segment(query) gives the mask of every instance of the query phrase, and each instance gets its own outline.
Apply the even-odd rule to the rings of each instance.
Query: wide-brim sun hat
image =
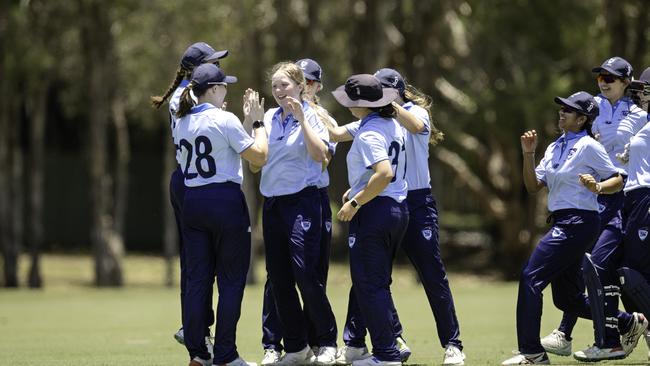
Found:
[[[374,108],[386,106],[395,100],[398,96],[398,92],[396,89],[383,87],[380,81],[374,76],[370,74],[360,74],[351,76],[347,79],[345,84],[333,91],[332,94],[337,101],[343,106],[348,108],[355,107],[359,107]]]

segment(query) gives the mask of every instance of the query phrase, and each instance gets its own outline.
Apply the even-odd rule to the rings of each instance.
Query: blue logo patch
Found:
[[[325,225],[327,232],[330,232],[332,224],[331,221],[327,221],[326,220]]]
[[[348,240],[348,244],[351,249],[354,245],[356,240],[356,237],[353,236],[349,236]]]
[[[562,229],[558,227],[554,227],[552,233],[552,237],[558,239],[565,239],[566,237],[566,236]]]
[[[643,228],[638,230],[638,235],[641,241],[645,241],[648,235],[648,230],[647,228]]]
[[[432,230],[430,229],[423,229],[421,232],[423,236],[426,240],[430,240],[432,237]]]

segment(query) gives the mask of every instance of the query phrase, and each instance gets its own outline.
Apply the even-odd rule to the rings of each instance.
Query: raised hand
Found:
[[[298,100],[292,97],[287,96],[288,104],[288,109],[289,113],[293,114],[294,118],[300,122],[304,122],[304,114],[302,108],[302,103]]]
[[[264,116],[264,98],[260,101],[258,92],[249,88],[245,92],[243,99],[243,106],[244,120],[247,124],[257,120],[263,120]]]
[[[535,130],[529,130],[531,131],[527,131],[520,137],[521,143],[521,145],[523,153],[534,153],[536,149],[538,142],[537,134]]]

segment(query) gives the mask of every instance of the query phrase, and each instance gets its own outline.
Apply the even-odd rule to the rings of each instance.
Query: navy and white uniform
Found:
[[[600,225],[598,197],[581,184],[578,179],[578,174],[591,174],[597,180],[606,179],[618,173],[603,147],[583,131],[578,133],[567,132],[556,141],[550,144],[535,171],[538,180],[543,182],[549,190],[548,199],[548,206],[553,222],[552,227],[542,238],[522,270],[520,278],[517,308],[517,331],[519,351],[524,354],[534,354],[544,352],[539,338],[542,309],[542,291],[548,284],[552,284],[553,303],[560,309],[580,317],[590,318],[590,310],[584,294],[584,286],[581,273],[581,262],[583,255],[597,239],[598,233],[594,228]]]
[[[332,213],[328,193],[328,189],[330,181],[327,167],[322,172],[317,184],[321,202],[322,215],[321,232],[320,257],[318,272],[323,285],[326,286],[328,274],[331,247],[332,227]],[[262,323],[262,344],[264,349],[273,349],[279,352],[283,351],[282,340],[282,329],[273,297],[271,284],[267,276],[264,291]],[[318,342],[313,323],[308,317],[308,310],[303,309],[308,323],[308,342],[311,347],[318,347]],[[328,142],[328,150],[332,156],[335,154],[337,143],[333,142]],[[316,108],[323,108],[317,105]],[[332,120],[334,124],[337,121]]]
[[[295,287],[299,288],[310,323],[314,330],[316,346],[335,347],[337,334],[335,318],[325,292],[324,282],[319,274],[321,255],[322,216],[321,197],[317,186],[322,176],[322,163],[313,160],[308,153],[300,123],[290,114],[282,120],[282,108],[273,108],[265,113],[264,122],[269,141],[269,153],[266,165],[262,168],[260,190],[265,199],[263,210],[263,231],[265,246],[267,272],[270,281],[278,315],[282,329],[282,335],[275,334],[277,345],[282,338],[286,352],[298,352],[307,345],[307,324]],[[303,102],[304,119],[326,144],[330,140],[327,131],[307,102]]]
[[[650,124],[646,124],[630,141],[628,170],[628,178],[624,189],[625,199],[623,214],[624,218],[623,257],[623,264],[638,271],[650,282],[650,240],[649,236],[650,226]]]
[[[349,197],[353,197],[366,186],[370,178],[374,173],[371,167],[375,164],[384,160],[389,160],[394,170],[394,178],[384,191],[361,207],[350,222],[348,243],[350,248],[350,267],[354,293],[364,321],[370,333],[374,356],[381,361],[397,361],[401,358],[395,344],[393,313],[394,306],[389,287],[391,282],[392,264],[395,252],[406,231],[409,216],[406,201],[407,194],[405,140],[403,130],[395,120],[381,117],[373,111],[360,122],[360,126],[347,156],[348,177],[350,188]]]
[[[170,193],[170,199],[173,210],[178,232],[179,246],[180,275],[181,303],[181,314],[183,314],[184,304],[184,296],[186,285],[186,274],[185,257],[182,230],[182,209],[185,192],[184,178],[182,173],[181,164],[181,149],[178,143],[176,129],[178,122],[176,115],[179,105],[181,94],[189,83],[189,80],[183,79],[172,95],[169,101],[170,125],[172,138],[175,148],[175,156],[177,163],[177,167],[171,174],[169,187]],[[205,330],[205,336],[210,336],[210,331],[209,326],[214,323],[214,313],[212,309],[212,296],[210,296],[210,301],[206,309],[208,319],[208,324]]]
[[[176,137],[181,149],[181,161],[186,189],[182,213],[182,225],[185,250],[186,281],[184,315],[184,327],[185,343],[191,358],[211,359],[204,341],[204,330],[208,320],[205,309],[211,302],[213,285],[216,275],[219,297],[216,314],[214,364],[224,364],[239,358],[235,343],[236,327],[239,319],[243,294],[250,262],[251,249],[250,222],[245,198],[240,186],[242,182],[242,167],[240,154],[255,142],[245,131],[237,117],[208,103],[203,103],[192,108],[189,114],[179,120],[176,129]]]
[[[409,211],[409,223],[401,246],[416,269],[423,285],[437,325],[438,336],[441,346],[454,345],[462,350],[459,326],[455,310],[453,299],[442,260],[438,238],[438,213],[435,199],[431,192],[428,157],[429,153],[430,122],[428,112],[423,108],[416,105],[410,101],[401,106],[414,115],[424,123],[425,129],[419,133],[413,134],[403,129],[406,140],[405,148],[406,160],[406,181],[408,185],[408,194],[406,200]],[[348,346],[359,347],[365,346],[365,327],[362,319],[357,316],[358,310],[355,312],[356,300],[350,296],[344,339]],[[394,337],[402,336],[402,327],[395,309]],[[353,137],[358,133],[359,121],[345,126],[347,130]]]
[[[623,236],[621,210],[623,206],[624,197],[623,192],[598,196],[600,223],[599,237],[592,249],[588,248],[592,256],[592,260],[596,266],[601,283],[605,290],[606,303],[605,310],[606,319],[608,324],[605,343],[610,346],[616,346],[618,337],[617,330],[616,315],[618,311],[618,296],[620,292],[618,284],[618,275],[616,271],[620,266],[621,255],[620,244]],[[627,97],[622,98],[613,105],[602,94],[594,97],[599,107],[599,114],[592,124],[592,131],[604,148],[618,172],[624,176],[626,175],[626,167],[616,159],[616,155],[623,152],[625,146],[633,135],[639,131],[647,122],[647,113],[633,103],[631,99]],[[558,329],[570,337],[577,318],[569,314],[564,314],[562,321]],[[622,332],[626,329],[625,324],[620,324]]]

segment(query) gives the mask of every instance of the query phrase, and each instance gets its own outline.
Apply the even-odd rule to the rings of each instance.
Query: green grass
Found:
[[[92,265],[89,257],[45,256],[43,263],[45,290],[0,290],[0,365],[46,365],[50,366],[107,365],[187,365],[186,350],[172,339],[172,335],[180,325],[178,287],[166,288],[161,285],[164,271],[164,263],[160,258],[128,257],[125,264],[127,286],[122,289],[98,289],[91,287]],[[451,274],[450,279],[455,299],[468,365],[498,365],[516,349],[515,321],[516,283],[506,283],[465,275]],[[413,352],[409,364],[441,364],[443,351],[438,342],[434,322],[423,292],[409,268],[396,268],[392,290],[405,330],[405,337]],[[247,360],[259,362],[262,355],[260,343],[262,283],[247,287],[238,332],[238,347],[241,355]],[[338,322],[340,335],[345,317],[349,284],[349,271],[345,265],[333,265],[328,291]],[[556,327],[562,314],[553,307],[550,294],[547,290],[542,328],[544,336]],[[580,320],[574,334],[574,351],[591,344],[591,324]],[[647,364],[647,350],[643,340],[629,359],[605,364]],[[571,358],[551,356],[552,364],[580,364]]]

